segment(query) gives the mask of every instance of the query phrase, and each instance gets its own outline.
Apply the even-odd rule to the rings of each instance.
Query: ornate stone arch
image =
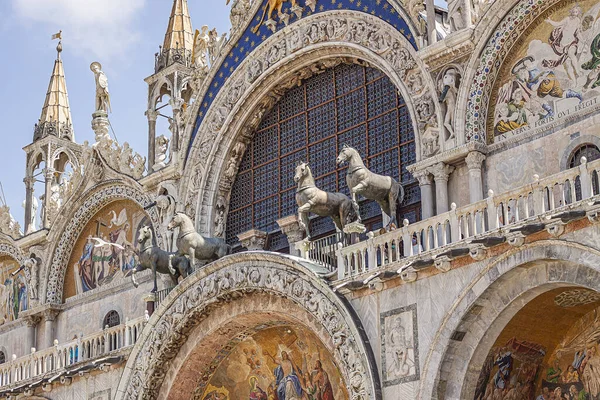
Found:
[[[79,159],[71,149],[64,147],[58,147],[53,153],[51,157],[51,164],[55,164],[53,163],[59,158],[61,153],[65,153],[75,169],[80,167]]]
[[[117,391],[116,399],[153,399],[162,396],[162,387],[168,375],[172,379],[172,367],[182,361],[181,353],[186,351],[188,339],[197,327],[202,333],[207,331],[201,324],[212,317],[227,317],[229,313],[213,313],[215,309],[243,304],[239,315],[246,314],[247,296],[259,295],[268,297],[264,304],[268,315],[270,307],[281,299],[294,304],[296,308],[306,314],[313,323],[313,332],[325,345],[340,371],[351,400],[381,399],[381,391],[378,374],[371,348],[364,339],[355,318],[341,299],[334,294],[325,281],[318,278],[319,268],[303,260],[293,257],[261,252],[251,254],[236,254],[214,262],[182,282],[164,301],[151,317],[130,355]],[[267,321],[257,321],[258,325]]]
[[[153,203],[153,199],[138,188],[114,180],[105,182],[101,185],[91,189],[70,206],[69,210],[75,210],[68,215],[60,215],[55,222],[57,229],[52,230],[48,238],[48,243],[55,243],[51,252],[52,256],[44,271],[41,294],[46,303],[52,303],[56,304],[62,302],[64,280],[68,262],[77,239],[88,222],[98,211],[108,204],[118,200],[131,200],[143,208],[147,207]],[[155,208],[149,208],[146,212],[153,226],[158,226],[158,214]],[[163,248],[163,236],[155,229],[157,244]]]
[[[3,242],[3,238],[0,238],[0,255],[8,256],[16,260],[20,265],[25,261],[26,257],[23,253],[21,249],[16,246],[12,243],[12,239],[9,238],[4,241]],[[6,235],[1,235],[4,236]]]
[[[166,76],[162,76],[157,82],[153,84],[152,91],[148,99],[148,109],[153,111],[156,107],[158,99],[164,95],[168,95],[169,93],[173,93],[172,88],[173,90],[173,82]],[[161,94],[162,89],[166,86],[167,88],[167,93]]]
[[[472,398],[481,367],[496,338],[508,322],[521,307],[538,295],[559,286],[579,286],[600,291],[600,251],[575,243],[556,240],[544,240],[507,253],[488,265],[482,267],[480,272],[465,288],[446,315],[432,342],[425,360],[419,391],[419,399],[432,399],[437,398],[440,382],[445,382],[445,399],[452,400]],[[452,336],[456,331],[467,332],[462,341],[453,340]],[[578,260],[577,264],[571,260]]]
[[[333,65],[341,59],[364,63],[378,68],[386,74],[396,86],[405,100],[415,128],[417,160],[421,157],[421,138],[428,128],[438,126],[439,114],[433,82],[407,39],[390,25],[376,17],[353,11],[336,11],[312,15],[297,22],[292,30],[283,29],[272,36],[259,46],[233,73],[210,107],[193,140],[180,193],[184,194],[185,211],[196,219],[196,225],[205,234],[215,233],[214,219],[221,220],[226,210],[232,183],[231,179],[223,179],[223,174],[235,148],[240,142],[245,146],[266,110],[270,108],[286,90],[320,69]],[[356,29],[371,33],[360,36]],[[234,161],[237,167],[240,159]],[[195,183],[190,184],[195,177]]]
[[[480,41],[480,45],[476,47],[465,71],[469,74],[464,77],[464,82],[471,82],[471,85],[465,85],[461,88],[460,101],[457,107],[457,132],[462,132],[463,136],[459,138],[459,143],[478,141],[486,143],[487,139],[486,124],[488,105],[495,82],[503,62],[513,46],[533,21],[543,13],[563,0],[534,1],[524,0],[516,1],[515,0],[497,2],[488,9],[478,24],[473,34],[474,38],[482,37],[488,39]],[[499,21],[496,25],[493,21]]]

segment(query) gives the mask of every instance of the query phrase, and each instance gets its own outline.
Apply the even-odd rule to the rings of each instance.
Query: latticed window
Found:
[[[108,326],[109,328],[120,325],[120,318],[118,312],[114,310],[112,310],[108,312],[104,318],[103,325],[104,328]]]
[[[275,251],[285,251],[288,246],[287,239],[279,230],[276,220],[296,213],[294,170],[299,161],[308,161],[318,187],[326,191],[349,193],[345,180],[347,167],[337,167],[336,158],[343,144],[355,147],[366,161],[366,167],[379,174],[389,175],[402,182],[406,192],[404,201],[398,211],[398,221],[406,218],[413,222],[420,219],[420,191],[418,185],[406,168],[416,160],[414,133],[408,109],[390,79],[376,69],[355,65],[343,64],[306,80],[302,85],[287,92],[262,120],[242,160],[232,191],[226,236],[228,243],[238,246],[237,235],[253,228],[269,232],[268,249]],[[375,202],[362,200],[360,204],[363,221],[371,231],[382,226],[381,210]],[[332,234],[335,228],[330,218],[313,218],[311,222],[311,233],[316,237]]]
[[[584,144],[575,150],[571,156],[569,162],[569,168],[573,168],[580,165],[582,156],[587,158],[587,162],[591,162],[600,158],[600,150],[595,145],[591,144]]]

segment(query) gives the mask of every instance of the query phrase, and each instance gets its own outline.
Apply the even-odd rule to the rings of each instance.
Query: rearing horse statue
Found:
[[[357,195],[361,195],[368,199],[376,201],[380,206],[383,212],[388,216],[390,220],[386,228],[388,228],[393,224],[397,226],[396,208],[397,204],[402,202],[404,198],[404,189],[393,177],[378,175],[368,170],[365,166],[358,151],[348,146],[344,145],[336,161],[338,165],[347,162],[349,164],[346,178],[347,184],[351,194],[353,204],[358,213]]]
[[[203,260],[214,261],[231,253],[231,248],[223,239],[217,238],[211,238],[205,237],[196,232],[192,220],[185,214],[178,212],[173,217],[167,227],[170,231],[177,227],[181,228],[176,242],[179,255],[188,255],[191,266],[194,267],[196,259]]]
[[[333,220],[338,230],[343,231],[344,226],[357,220],[358,217],[356,213],[351,200],[345,195],[341,193],[332,193],[326,192],[316,187],[315,181],[310,168],[307,163],[303,162],[296,167],[294,180],[298,185],[296,192],[296,200],[298,205],[299,221],[300,227],[306,231],[307,239],[311,238],[309,230],[309,219],[308,217],[311,212],[320,216],[330,216]]]

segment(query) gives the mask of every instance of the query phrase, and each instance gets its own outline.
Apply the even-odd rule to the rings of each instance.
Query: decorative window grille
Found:
[[[112,310],[108,312],[104,318],[103,323],[103,328],[107,327],[107,325],[110,329],[111,327],[118,326],[120,323],[120,319],[119,315],[117,311]]]
[[[366,167],[379,174],[390,175],[402,182],[405,189],[405,198],[398,210],[398,218],[400,222],[405,218],[414,223],[421,217],[419,184],[405,168],[416,161],[415,141],[412,123],[405,102],[390,79],[378,70],[357,65],[343,64],[305,80],[302,85],[288,91],[264,117],[244,155],[232,190],[226,235],[227,242],[240,249],[237,235],[253,228],[269,232],[268,249],[274,251],[287,251],[288,245],[286,238],[279,230],[276,220],[296,213],[294,170],[299,161],[308,161],[318,187],[326,191],[349,193],[346,184],[346,166],[338,167],[335,161],[341,147],[345,144],[356,148],[366,161]],[[370,230],[382,228],[381,208],[374,202],[364,200],[360,202],[362,219]],[[335,228],[330,218],[314,218],[311,222],[311,231],[316,238],[334,233]]]
[[[580,165],[582,156],[587,158],[587,162],[591,162],[600,158],[600,151],[596,145],[590,144],[584,144],[576,149],[572,154],[569,160],[569,168],[573,168]]]

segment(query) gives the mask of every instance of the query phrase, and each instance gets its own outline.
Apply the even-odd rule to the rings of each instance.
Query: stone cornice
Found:
[[[181,178],[180,166],[177,162],[173,162],[168,165],[164,168],[154,172],[146,176],[139,180],[139,183],[147,190],[151,190],[157,187],[161,183],[168,180],[176,180]]]
[[[444,39],[422,49],[417,54],[430,69],[431,72],[439,69],[445,65],[470,55],[473,51],[475,46],[473,39],[473,29],[460,30],[449,35]]]
[[[409,166],[406,168],[411,174],[431,167],[441,162],[447,164],[455,164],[460,162],[465,159],[470,152],[475,151],[479,152],[483,154],[487,154],[487,147],[485,144],[478,142],[471,142],[449,150]]]

